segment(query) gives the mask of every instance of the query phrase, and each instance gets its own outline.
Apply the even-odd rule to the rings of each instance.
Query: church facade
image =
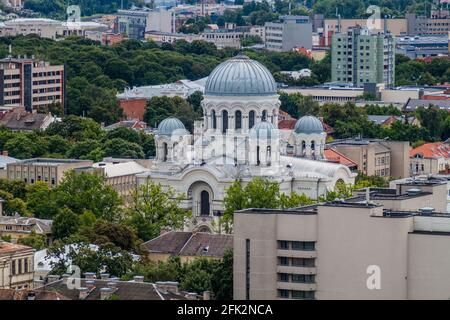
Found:
[[[150,179],[165,186],[169,186],[183,196],[182,207],[192,211],[193,217],[185,229],[209,232],[218,232],[219,218],[223,211],[222,203],[228,187],[236,180],[240,180],[244,185],[256,177],[264,177],[279,182],[281,191],[287,194],[294,192],[316,198],[333,189],[338,181],[353,184],[355,175],[345,166],[325,161],[323,156],[326,138],[322,123],[314,116],[305,116],[299,119],[289,137],[283,137],[277,129],[280,103],[275,80],[269,70],[259,63],[243,55],[239,55],[224,62],[214,69],[208,78],[202,103],[203,113],[203,121],[195,121],[193,134],[187,131],[181,121],[175,118],[168,118],[161,122],[155,135],[156,157],[153,166],[145,173],[138,175],[138,184],[143,184]]]

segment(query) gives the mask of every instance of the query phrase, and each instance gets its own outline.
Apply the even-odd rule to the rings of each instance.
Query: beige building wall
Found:
[[[410,176],[409,163],[409,156],[410,146],[408,141],[383,141],[382,144],[390,149],[390,176],[397,178],[405,178]]]
[[[21,250],[16,252],[12,252],[8,254],[2,254],[0,249],[0,289],[9,289],[7,288],[15,289],[26,288],[33,289],[34,262],[34,249],[30,248],[27,250]],[[25,259],[29,269],[25,272]],[[14,263],[16,272],[13,272],[12,264]],[[21,265],[19,273],[19,264]]]
[[[387,27],[390,32],[396,36],[403,35],[407,34],[407,19],[387,19]],[[347,32],[348,28],[356,26],[368,26],[368,19],[341,19],[341,24],[342,32]],[[336,32],[338,31],[338,19],[325,19],[324,23],[325,31],[329,31]],[[376,28],[383,32],[384,26],[384,19],[379,19],[376,24]]]
[[[428,234],[413,233],[408,235],[409,240],[408,253],[408,299],[437,299],[450,300],[450,279],[449,275],[450,265],[450,256],[448,253],[450,246],[450,235]]]

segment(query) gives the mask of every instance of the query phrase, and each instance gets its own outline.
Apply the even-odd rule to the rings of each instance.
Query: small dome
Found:
[[[257,123],[250,131],[250,138],[257,139],[273,139],[278,137],[278,130],[274,127],[272,123],[265,121],[264,121]]]
[[[228,96],[266,95],[272,95],[276,94],[277,90],[276,82],[271,73],[267,68],[260,63],[244,55],[240,54],[222,63],[213,70],[207,80],[205,87],[205,95]]]
[[[294,128],[294,132],[297,133],[311,134],[316,133],[320,133],[324,132],[324,130],[322,122],[316,117],[310,115],[306,115],[299,119],[296,123]]]
[[[159,123],[157,133],[160,135],[172,135],[174,131],[179,130],[187,131],[186,130],[184,125],[179,119],[172,117],[168,117]]]

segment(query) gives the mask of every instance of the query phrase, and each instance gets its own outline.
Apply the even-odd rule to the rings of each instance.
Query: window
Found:
[[[215,110],[212,110],[211,114],[212,126],[213,129],[217,129],[217,121],[216,114]]]
[[[29,269],[28,271],[28,259],[24,259],[24,273],[28,273]]]
[[[11,274],[14,275],[16,274],[16,260],[12,260],[11,263]]]
[[[293,241],[292,244],[292,250],[312,251],[316,250],[315,249],[315,242],[309,241]]]
[[[228,129],[228,112],[225,110],[223,110],[222,113],[222,133],[226,133],[226,132]]]
[[[292,266],[301,267],[313,267],[315,266],[314,259],[306,258],[292,258]]]
[[[278,241],[278,249],[289,250],[289,241]]]
[[[289,274],[283,273],[279,273],[278,276],[278,281],[281,282],[289,282]]]
[[[242,112],[238,110],[238,111],[235,112],[235,127],[236,131],[238,129],[242,129]]]
[[[285,266],[289,266],[289,258],[287,257],[278,257],[278,265]]]
[[[292,299],[314,299],[314,291],[300,291],[294,290],[290,293],[292,293]]]
[[[22,274],[22,259],[19,259],[18,262],[18,274]]]
[[[254,126],[255,122],[255,110],[254,112],[253,110],[249,112],[249,129],[250,129]]]
[[[281,298],[289,298],[289,291],[284,289],[278,289],[278,297]]]
[[[315,276],[313,275],[305,275],[293,274],[292,277],[292,282],[299,283],[314,283],[315,281]]]

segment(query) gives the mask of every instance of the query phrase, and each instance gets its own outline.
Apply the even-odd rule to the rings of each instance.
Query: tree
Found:
[[[280,196],[280,201],[282,210],[283,209],[298,207],[313,204],[316,202],[305,194],[300,194],[300,195],[294,192],[292,192],[289,196],[283,193]]]
[[[55,192],[48,186],[48,183],[41,181],[39,181],[32,184],[27,185],[26,190],[26,201],[28,210],[32,213],[35,217],[45,219],[50,219],[57,214],[59,208],[56,202],[55,196]]]
[[[60,209],[58,214],[54,217],[52,225],[52,234],[55,239],[63,239],[77,232],[80,225],[79,216],[67,207],[63,207],[65,208]]]
[[[144,153],[141,146],[135,143],[129,142],[120,138],[114,138],[114,139],[106,141],[104,151],[105,156],[120,158],[128,158],[141,159],[145,157]]]
[[[233,254],[232,250],[227,250],[224,254],[223,259],[221,260],[213,271],[211,281],[211,289],[214,294],[216,300],[233,300]]]
[[[33,230],[32,233],[28,236],[18,239],[17,243],[20,244],[24,245],[29,246],[37,250],[41,250],[45,248],[46,244],[46,236],[42,234],[36,234]]]
[[[190,213],[179,207],[181,198],[175,194],[172,188],[163,189],[162,185],[153,182],[148,179],[145,183],[138,186],[132,193],[132,200],[128,209],[128,213],[129,217],[128,221],[129,225],[135,228],[140,239],[146,241],[159,235],[162,228],[167,227],[174,229],[180,228],[184,225],[185,219]]]
[[[138,247],[139,245],[138,238],[135,231],[128,226],[122,224],[109,222],[100,220],[97,221],[89,232],[88,236],[91,242],[97,244],[102,245],[111,244],[123,250],[136,252],[139,248]]]
[[[113,222],[117,221],[121,218],[120,211],[122,200],[115,190],[111,186],[106,185],[104,177],[97,174],[88,173],[84,172],[80,173],[76,173],[73,171],[68,171],[59,185],[56,188],[58,206],[65,206],[78,215],[82,214],[85,210],[89,210],[98,218]]]

